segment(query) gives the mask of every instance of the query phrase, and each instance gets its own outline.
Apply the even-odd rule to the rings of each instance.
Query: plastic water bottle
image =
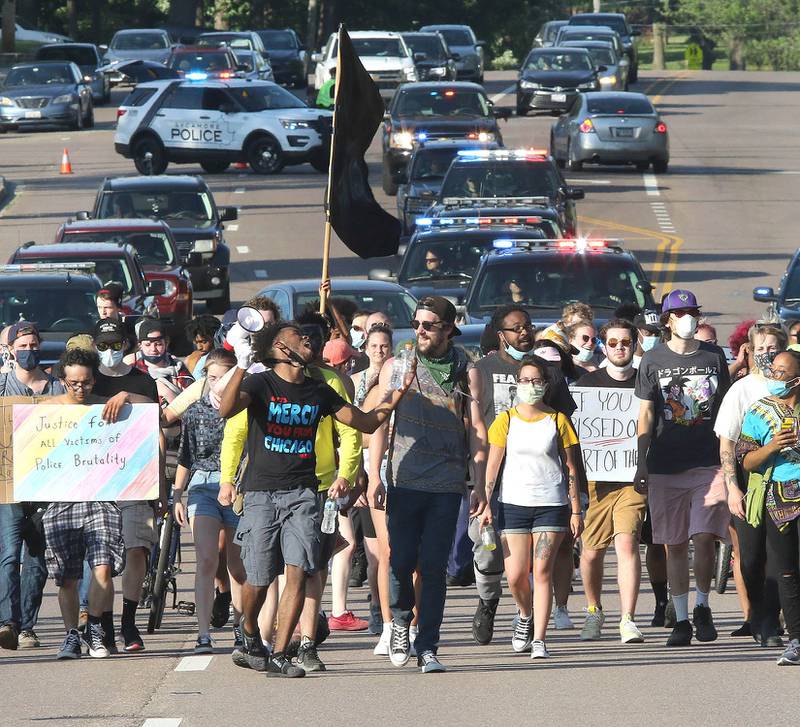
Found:
[[[338,511],[339,507],[335,499],[327,499],[324,506],[323,517],[321,527],[322,533],[331,534],[335,531]]]
[[[407,373],[410,371],[412,362],[415,356],[414,347],[412,342],[406,342],[403,348],[394,361],[390,386],[391,390],[398,390],[403,387]]]
[[[480,530],[481,541],[485,550],[494,551],[496,548],[496,535],[493,527],[487,524]]]

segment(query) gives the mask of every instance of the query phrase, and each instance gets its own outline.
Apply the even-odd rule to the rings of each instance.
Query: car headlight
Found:
[[[407,81],[417,81],[416,69],[412,67],[413,68],[404,68],[403,70],[405,77]]]
[[[289,130],[306,129],[310,128],[308,122],[300,120],[286,119],[280,119],[280,122],[283,128]]]
[[[409,150],[413,148],[414,137],[412,133],[407,131],[401,131],[397,132],[393,132],[390,137],[390,148],[407,149]]]
[[[594,89],[596,85],[594,81],[584,83],[580,84],[577,86],[578,90],[590,90]]]
[[[435,67],[428,70],[429,74],[435,76],[442,76],[446,74],[446,67]]]
[[[616,77],[612,76],[604,76],[599,79],[600,84],[606,86],[611,86],[616,85]]]
[[[494,142],[496,139],[496,135],[494,132],[490,132],[480,131],[477,137],[479,141],[484,142]]]
[[[12,106],[16,106],[16,104],[14,100],[10,98],[6,97],[0,97],[0,106],[10,107]]]
[[[63,94],[53,99],[52,104],[67,104],[72,103],[75,97],[71,94]]]
[[[540,84],[533,82],[524,80],[520,82],[520,88],[527,90],[535,90],[539,88]]]
[[[201,240],[196,240],[193,246],[192,251],[196,253],[210,253],[214,252],[216,245],[216,241],[213,239],[205,239]]]
[[[165,291],[163,295],[158,297],[164,297],[168,298],[172,297],[176,294],[178,289],[174,282],[170,280],[164,280],[165,286]]]

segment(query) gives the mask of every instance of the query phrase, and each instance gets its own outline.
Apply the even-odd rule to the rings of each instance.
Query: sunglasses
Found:
[[[115,342],[100,342],[96,343],[96,347],[98,351],[103,352],[109,349],[115,351],[121,351],[123,347],[123,341],[117,341]]]
[[[632,340],[629,338],[625,338],[619,339],[611,338],[606,341],[606,346],[610,348],[615,348],[619,346],[626,348],[630,348],[632,344]]]
[[[520,324],[510,328],[502,328],[501,330],[505,332],[513,332],[519,334],[526,332],[530,332],[534,330],[534,326],[530,323],[525,324]]]
[[[681,318],[687,315],[694,317],[700,317],[700,311],[696,307],[691,309],[680,309],[669,311],[677,318]]]
[[[583,335],[576,337],[582,341],[582,343],[587,343],[591,342],[597,344],[599,340],[595,337],[584,334]]]
[[[435,262],[437,262],[441,259],[437,257],[429,257],[424,259],[426,263]]]
[[[427,332],[430,332],[434,330],[438,330],[442,328],[445,322],[439,321],[434,322],[428,321],[421,321],[413,319],[410,324],[414,331],[418,330],[420,327]]]

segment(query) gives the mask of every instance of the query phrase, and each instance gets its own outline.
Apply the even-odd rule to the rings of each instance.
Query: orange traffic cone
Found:
[[[63,175],[73,174],[68,149],[64,148],[63,150],[61,163],[60,168],[60,174]]]

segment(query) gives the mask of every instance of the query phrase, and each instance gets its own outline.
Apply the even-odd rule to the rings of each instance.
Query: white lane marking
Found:
[[[262,269],[256,269],[255,271],[254,269],[254,274],[257,279],[267,279],[268,275],[267,276],[267,271]]]
[[[237,246],[236,249],[240,254],[245,254],[249,253],[250,249],[248,246]]]
[[[490,97],[491,103],[496,103],[505,96],[509,94],[516,89],[516,84],[512,84],[495,95]]]
[[[141,727],[180,727],[183,718],[147,718]]]
[[[781,170],[773,173],[776,173],[774,174],[787,175],[800,175],[800,171],[796,170]]]
[[[660,196],[660,193],[655,175],[648,173],[643,173],[643,180],[647,195],[650,196]]]
[[[241,188],[237,188],[234,190],[234,194],[244,194],[246,190],[245,189],[244,187],[239,187]]]
[[[580,179],[569,179],[567,180],[569,184],[592,185],[610,185],[612,180],[600,180],[594,179],[582,178]]]
[[[59,138],[62,141],[67,141],[71,140],[71,136],[64,136]]]
[[[194,655],[183,657],[175,668],[175,672],[203,671],[207,668],[213,659],[213,655]]]
[[[232,232],[238,231],[238,224],[228,224],[225,229]]]

